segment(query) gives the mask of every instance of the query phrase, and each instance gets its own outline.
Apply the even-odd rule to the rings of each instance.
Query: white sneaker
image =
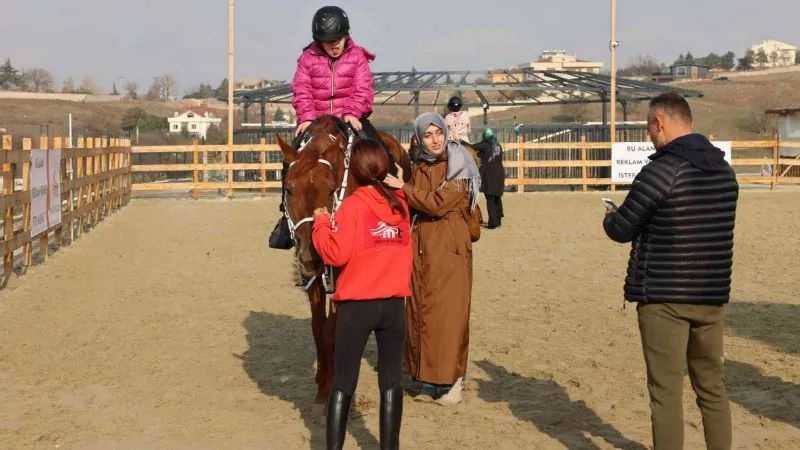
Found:
[[[463,400],[464,382],[462,378],[459,378],[448,393],[439,398],[436,402],[441,405],[455,405],[461,403]]]

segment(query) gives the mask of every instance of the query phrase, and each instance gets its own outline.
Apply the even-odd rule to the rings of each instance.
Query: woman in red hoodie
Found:
[[[375,332],[378,349],[378,373],[380,392],[380,435],[381,449],[399,449],[399,432],[401,423],[403,394],[401,371],[406,334],[405,297],[411,295],[409,282],[412,268],[410,217],[403,191],[392,192],[382,184],[388,172],[388,157],[379,143],[367,138],[354,143],[350,169],[358,189],[344,200],[336,214],[334,226],[325,208],[316,210],[313,231],[313,245],[326,264],[342,268],[333,298],[338,312],[335,343],[334,382],[328,403],[326,440],[328,449],[341,449],[344,441],[348,413],[357,384],[361,360],[369,334]]]

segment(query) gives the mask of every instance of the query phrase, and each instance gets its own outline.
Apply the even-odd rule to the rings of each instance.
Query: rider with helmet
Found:
[[[350,27],[348,15],[338,6],[324,6],[316,12],[312,21],[312,34],[314,41],[306,47],[298,60],[297,69],[291,84],[293,95],[292,104],[297,114],[297,124],[294,146],[299,145],[299,139],[315,119],[328,114],[340,117],[355,130],[381,143],[389,156],[391,173],[396,174],[394,161],[385,143],[367,117],[371,114],[374,101],[373,78],[369,64],[376,56],[355,43],[349,35]],[[270,248],[290,249],[293,245],[285,218],[283,216],[270,237]],[[284,181],[288,169],[288,165],[284,164],[280,180]]]
[[[461,98],[454,96],[449,99],[447,107],[450,113],[445,117],[449,135],[454,140],[470,143],[471,125],[469,117],[461,111],[463,104]]]
[[[291,84],[294,95],[292,104],[297,113],[298,124],[296,134],[302,134],[314,120],[323,115],[330,114],[341,117],[357,131],[362,129],[364,119],[371,114],[374,100],[373,80],[369,64],[376,56],[355,43],[349,35],[350,29],[349,17],[341,8],[334,6],[327,6],[318,10],[313,17],[312,26],[313,42],[305,48],[303,53],[298,60],[297,70]]]

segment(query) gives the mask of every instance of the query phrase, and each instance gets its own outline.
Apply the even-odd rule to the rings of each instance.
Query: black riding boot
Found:
[[[279,208],[282,214],[282,215],[271,234],[269,240],[269,247],[275,249],[280,249],[289,250],[294,246],[286,217],[283,214],[285,207],[283,203],[284,193],[284,185],[286,173],[288,170],[288,164],[284,162],[281,174],[282,192],[280,206]]]
[[[403,406],[403,388],[399,387],[381,393],[380,406],[380,446],[381,450],[399,450],[399,438],[402,418]]]
[[[327,411],[326,436],[326,448],[329,450],[342,450],[346,433],[346,427],[352,399],[352,396],[343,393],[335,389],[332,389],[329,397]]]

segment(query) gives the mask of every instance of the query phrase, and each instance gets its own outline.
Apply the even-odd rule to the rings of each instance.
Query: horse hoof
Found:
[[[326,414],[327,405],[325,404],[314,404],[312,407],[312,415],[319,416],[325,416]]]

